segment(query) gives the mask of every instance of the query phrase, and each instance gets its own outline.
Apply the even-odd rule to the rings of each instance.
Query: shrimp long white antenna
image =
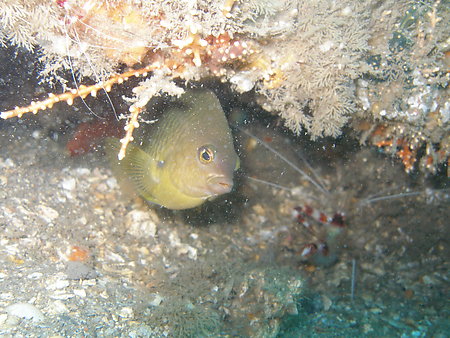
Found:
[[[75,75],[75,73],[71,56],[69,48],[71,39],[70,39],[66,26],[64,24],[66,36],[66,50],[67,58],[71,72],[71,75],[75,85],[76,89],[79,90],[79,85]],[[85,106],[89,111],[91,113],[96,117],[99,118],[99,117],[88,105],[83,97],[80,97],[82,101]]]
[[[104,92],[111,107],[116,118],[116,120],[119,120],[116,109],[115,108],[110,96],[105,88],[102,85],[102,89]],[[100,77],[96,72],[94,67],[89,57],[86,53],[87,52],[83,52],[89,65],[95,76],[97,82],[101,81]],[[79,37],[78,32],[75,30],[74,32],[76,37],[79,42],[80,44],[81,42],[81,41]]]
[[[245,178],[255,182],[260,183],[266,186],[270,186],[277,189],[287,191],[293,194],[295,194],[295,189],[290,188],[282,185],[264,180],[256,178],[251,176],[245,175]],[[308,197],[309,199],[318,201],[319,199],[315,196],[313,195]]]
[[[323,187],[325,187],[326,186],[323,180],[317,172],[309,163],[300,151],[296,152],[296,153],[300,158],[313,175],[319,184]],[[328,191],[327,192],[328,194]]]
[[[79,87],[78,82],[75,75],[72,60],[69,49],[70,40],[79,45],[81,44],[78,34],[75,29],[74,33],[77,39],[71,39],[68,32],[66,24],[64,24],[64,27],[66,39],[66,52],[72,76],[76,88],[78,91]],[[102,89],[106,95],[114,114],[118,121],[117,112],[111,99],[106,89],[102,85]],[[92,64],[90,59],[85,52],[82,52],[85,56],[88,63],[95,76],[97,82],[99,82],[100,78],[96,72]],[[80,97],[82,101],[85,106],[95,117],[100,118],[100,116],[95,113],[89,106],[86,102],[83,97]]]
[[[419,195],[424,192],[420,191],[414,191],[412,192],[407,192],[389,195],[382,196],[371,198],[363,199],[365,200],[360,201],[359,205],[363,205],[379,201],[401,198],[406,197],[415,196]]]
[[[292,189],[278,184],[260,179],[254,177],[248,176],[244,176],[248,179],[254,181],[258,183],[263,183],[261,184],[267,185],[281,190],[290,191],[291,193]]]
[[[391,187],[388,189],[384,189],[374,194],[368,196],[363,199],[366,200],[370,200],[375,199],[381,196],[388,196],[388,193],[393,191],[398,190],[398,187]]]
[[[236,126],[236,128],[248,136],[255,139],[258,143],[262,145],[286,163],[292,168],[299,173],[308,181],[311,183],[319,190],[323,193],[328,195],[330,193],[325,188],[313,179],[307,174],[297,166],[280,153],[265,142],[260,139],[246,130],[238,126]]]
[[[96,33],[100,36],[102,36],[110,40],[115,41],[119,43],[127,43],[127,41],[123,39],[112,36],[80,20],[79,23],[89,29]],[[106,47],[105,46],[89,44],[89,47],[97,48],[102,49],[108,49],[119,50],[119,48],[114,48],[110,46]],[[133,32],[124,31],[123,33],[127,34],[131,37],[133,38],[137,37],[139,38],[141,37],[136,34],[132,33]],[[144,44],[146,48],[155,48],[158,46],[156,45]],[[140,61],[136,59],[136,62],[140,62]]]
[[[362,200],[358,203],[358,206],[362,207],[375,202],[393,199],[403,198],[406,197],[417,196],[423,194],[429,194],[441,192],[450,190],[449,188],[446,188],[442,189],[436,189],[438,190],[428,189],[420,191],[416,191],[406,192],[389,195],[380,196],[376,197],[369,197]]]

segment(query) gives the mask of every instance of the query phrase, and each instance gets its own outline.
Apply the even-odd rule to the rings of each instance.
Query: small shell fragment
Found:
[[[29,319],[36,323],[43,321],[45,317],[41,311],[35,306],[33,304],[25,303],[16,303],[11,305],[6,308],[6,312],[11,316],[15,316],[20,318]]]

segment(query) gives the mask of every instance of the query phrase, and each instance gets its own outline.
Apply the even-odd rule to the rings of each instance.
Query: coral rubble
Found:
[[[79,80],[89,76],[97,82],[95,86],[78,88],[61,95],[56,95],[25,108],[20,108],[1,114],[6,118],[51,107],[55,103],[64,100],[71,104],[74,98],[97,93],[101,88],[108,92],[113,84],[118,84],[136,75],[146,78],[133,89],[127,134],[123,141],[122,155],[149,100],[160,93],[179,95],[184,91],[173,80],[196,81],[212,77],[228,83],[239,93],[254,91],[256,99],[264,109],[279,114],[288,128],[297,133],[304,131],[313,138],[339,135],[347,122],[360,134],[361,140],[383,147],[389,146],[404,162],[408,171],[422,152],[421,168],[433,170],[447,161],[450,153],[448,88],[449,74],[449,49],[448,24],[450,17],[448,1],[361,1],[247,0],[195,1],[68,0],[46,1],[6,0],[0,6],[0,42],[40,51],[43,66],[41,77],[45,82],[65,82],[64,71],[72,71]],[[129,67],[125,73],[119,74],[124,67]]]

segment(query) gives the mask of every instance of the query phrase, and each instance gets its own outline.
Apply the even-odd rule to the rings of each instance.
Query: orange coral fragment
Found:
[[[413,168],[416,161],[416,151],[411,149],[410,145],[404,144],[402,148],[397,152],[397,154],[401,159],[406,171],[406,172],[410,172]]]
[[[373,144],[380,148],[388,147],[392,148],[396,150],[396,154],[401,160],[405,168],[405,172],[410,172],[414,167],[415,162],[417,161],[417,151],[406,139],[402,138],[394,138],[388,136],[388,128],[384,125],[380,125],[373,131],[370,137]]]
[[[89,258],[89,254],[88,250],[83,248],[79,246],[72,246],[70,253],[68,256],[68,260],[71,261],[83,262],[87,260]]]

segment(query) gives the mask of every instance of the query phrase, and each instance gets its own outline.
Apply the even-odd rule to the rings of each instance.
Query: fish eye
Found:
[[[214,159],[214,150],[208,146],[203,146],[199,148],[198,153],[198,157],[201,163],[206,164],[211,163]]]

